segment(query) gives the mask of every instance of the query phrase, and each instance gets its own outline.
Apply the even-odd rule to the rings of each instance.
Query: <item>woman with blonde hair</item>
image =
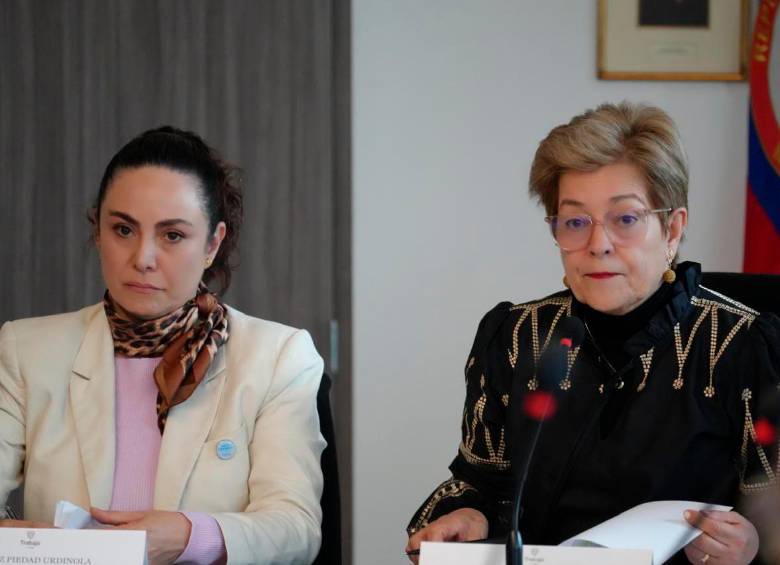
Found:
[[[553,129],[539,146],[530,171],[530,193],[544,205],[551,234],[562,258],[566,290],[523,304],[500,303],[483,317],[466,364],[466,397],[459,451],[450,467],[453,476],[438,487],[415,514],[408,527],[410,551],[426,540],[464,541],[507,534],[515,473],[525,462],[509,454],[522,453],[535,425],[529,417],[519,417],[524,403],[540,385],[540,360],[557,329],[568,315],[581,321],[585,339],[569,353],[562,380],[553,385],[559,396],[556,416],[546,424],[529,469],[520,528],[526,544],[557,544],[640,503],[657,500],[691,500],[734,506],[740,493],[755,493],[777,481],[764,447],[755,441],[754,414],[761,392],[780,383],[780,321],[702,286],[699,264],[676,261],[688,218],[688,167],[680,137],[670,116],[656,107],[625,102],[598,106]],[[749,563],[757,553],[759,540],[754,526],[738,512],[700,512],[690,509],[684,517],[703,532],[672,560],[736,565]]]

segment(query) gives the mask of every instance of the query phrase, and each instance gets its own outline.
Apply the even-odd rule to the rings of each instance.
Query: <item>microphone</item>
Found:
[[[523,411],[525,416],[535,421],[534,437],[529,444],[521,446],[515,461],[523,461],[516,485],[513,502],[511,527],[506,544],[506,565],[522,565],[523,559],[522,551],[523,545],[519,525],[522,497],[530,465],[541,431],[543,422],[554,417],[557,407],[556,392],[560,391],[559,384],[565,378],[568,368],[568,353],[580,344],[585,334],[584,326],[579,319],[569,316],[559,322],[547,347],[540,357],[536,377],[539,384],[538,389],[523,395]]]

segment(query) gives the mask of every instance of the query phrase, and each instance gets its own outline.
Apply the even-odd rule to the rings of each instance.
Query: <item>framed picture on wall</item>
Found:
[[[699,80],[740,81],[746,79],[747,70],[749,0],[598,0],[597,72],[599,78],[611,80]]]

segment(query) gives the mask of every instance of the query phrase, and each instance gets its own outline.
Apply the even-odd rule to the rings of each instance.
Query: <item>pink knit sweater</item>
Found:
[[[115,357],[116,386],[116,456],[112,499],[110,509],[118,511],[141,511],[153,509],[155,479],[162,437],[157,426],[156,402],[158,392],[152,373],[161,358],[133,358]],[[207,564],[224,561],[226,554],[223,536],[216,520],[208,514],[200,512],[182,512],[192,524],[188,545],[175,563]]]

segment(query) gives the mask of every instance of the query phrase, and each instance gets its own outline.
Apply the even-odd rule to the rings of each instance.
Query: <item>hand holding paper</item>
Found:
[[[759,542],[757,530],[751,523],[737,512],[729,511],[706,510],[696,511],[685,511],[685,519],[703,532],[685,547],[685,553],[691,562],[707,562],[711,557],[719,562],[737,565],[748,564],[754,559],[758,551]]]
[[[562,543],[567,546],[590,546],[616,548],[652,548],[654,564],[661,564],[697,537],[700,531],[684,521],[683,514],[686,510],[713,509],[726,512],[730,507],[687,501],[655,501],[636,506]]]
[[[55,527],[67,529],[78,529],[99,527],[99,523],[93,520],[89,512],[78,506],[68,501],[62,500],[57,503],[55,511],[54,524]]]

